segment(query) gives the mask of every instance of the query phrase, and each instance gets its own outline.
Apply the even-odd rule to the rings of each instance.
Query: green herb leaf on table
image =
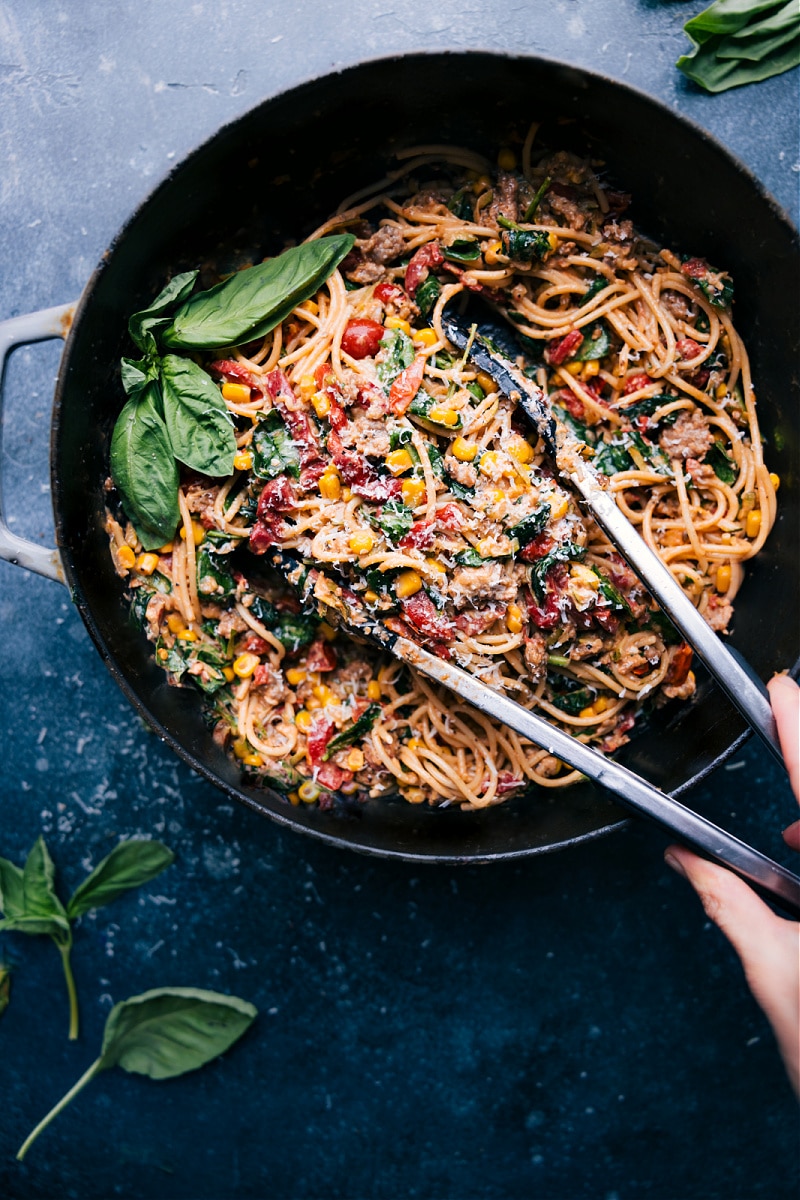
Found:
[[[183,302],[170,324],[161,334],[162,343],[171,349],[197,350],[216,349],[263,337],[284,320],[295,307],[314,294],[329,277],[354,244],[355,238],[350,234],[337,234],[300,244],[265,262],[238,272],[208,290],[196,294]]]
[[[129,399],[117,420],[112,437],[110,459],[111,475],[121,495],[124,510],[136,529],[145,550],[157,549],[173,536],[180,517],[178,502],[178,472],[165,422],[160,414],[160,394],[157,383],[149,383],[139,399]]]
[[[236,445],[233,423],[219,389],[210,376],[190,359],[167,354],[161,361],[161,376],[164,417],[173,454],[178,461],[203,474],[214,476],[223,476],[232,474]]]
[[[147,839],[131,839],[120,843],[100,862],[75,891],[68,902],[66,912],[69,919],[73,920],[94,908],[109,904],[119,896],[152,880],[174,861],[174,853],[161,842]]]
[[[22,1161],[33,1143],[40,1134],[91,1079],[101,1072],[115,1066],[157,1080],[175,1077],[200,1068],[229,1049],[247,1030],[257,1015],[257,1010],[251,1003],[235,997],[195,988],[168,987],[152,990],[118,1003],[110,1012],[106,1023],[100,1055],[77,1082],[34,1129],[19,1149],[17,1159]]]
[[[59,949],[68,993],[70,1014],[69,1037],[72,1041],[78,1036],[78,1004],[70,957],[72,942],[71,920],[92,908],[108,903],[123,892],[150,880],[173,860],[172,852],[158,842],[135,841],[123,843],[98,866],[75,892],[66,909],[55,891],[55,867],[41,835],[32,848],[23,869],[0,857],[0,907],[6,918],[0,921],[0,932],[16,932],[50,936]]]
[[[794,0],[717,0],[712,5],[686,23],[684,29],[695,47],[690,53],[679,58],[676,65],[689,78],[709,92],[719,92],[729,88],[763,80],[800,64],[800,8]]]

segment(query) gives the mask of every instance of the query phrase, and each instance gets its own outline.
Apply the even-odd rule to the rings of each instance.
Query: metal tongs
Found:
[[[667,795],[628,769],[572,737],[548,721],[487,686],[462,669],[438,657],[369,615],[359,597],[325,572],[276,547],[268,550],[268,559],[298,593],[306,608],[314,609],[354,639],[372,643],[452,691],[476,709],[501,722],[616,795],[625,806],[654,820],[691,848],[735,871],[791,916],[800,917],[800,879],[780,865]]]
[[[502,393],[518,404],[541,438],[561,477],[579,491],[590,513],[700,658],[736,707],[762,739],[777,760],[783,765],[783,758],[766,687],[747,663],[731,648],[722,643],[658,556],[653,552],[604,487],[597,471],[583,456],[584,445],[563,423],[556,420],[542,390],[525,377],[515,365],[492,349],[476,330],[475,323],[460,315],[451,306],[443,313],[442,326],[450,342],[466,354],[478,368],[492,377]]]

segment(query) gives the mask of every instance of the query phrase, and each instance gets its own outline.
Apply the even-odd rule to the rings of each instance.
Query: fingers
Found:
[[[786,1067],[796,1091],[800,1088],[800,926],[776,916],[742,880],[723,868],[700,858],[684,848],[671,845],[664,855],[668,864],[686,877],[697,893],[709,918],[715,922],[732,944],[742,962],[750,989],[773,1027]]]
[[[792,787],[796,796],[800,802],[800,689],[792,679],[785,675],[777,675],[767,684],[783,754]]]
[[[800,821],[796,821],[782,832],[784,840],[789,847],[800,852]]]

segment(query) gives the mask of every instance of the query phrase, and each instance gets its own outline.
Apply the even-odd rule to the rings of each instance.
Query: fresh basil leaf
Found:
[[[188,668],[189,664],[184,655],[178,648],[179,642],[171,647],[162,647],[168,651],[166,657],[158,660],[160,666],[177,680],[179,681]]]
[[[0,909],[8,919],[23,915],[25,911],[24,878],[22,870],[9,860],[0,857]]]
[[[592,336],[581,344],[576,354],[572,356],[572,361],[584,362],[594,360],[601,359],[607,355],[610,349],[610,339],[607,328],[601,323],[593,328],[591,332]]]
[[[212,544],[206,538],[196,550],[196,571],[198,592],[202,597],[218,600],[232,595],[236,589],[236,583],[225,561],[226,557],[214,551]]]
[[[441,284],[435,275],[430,274],[417,289],[414,298],[423,319],[428,319],[442,290]]]
[[[391,384],[400,372],[411,365],[414,360],[415,354],[412,340],[401,329],[393,329],[386,332],[380,343],[383,350],[383,357],[377,368],[377,375],[379,380],[385,387]]]
[[[667,646],[677,644],[683,642],[683,636],[676,628],[669,617],[659,609],[649,614],[649,625],[658,630],[662,639]]]
[[[262,770],[258,772],[258,779],[264,783],[272,786],[284,793],[294,790],[304,781],[304,777],[293,767],[289,763],[271,760],[267,773]]]
[[[481,256],[480,246],[477,240],[469,238],[461,238],[456,240],[448,246],[443,246],[442,250],[444,257],[451,261],[463,263],[473,263]]]
[[[300,244],[265,262],[238,272],[210,289],[196,294],[184,302],[175,315],[171,325],[162,334],[162,342],[171,349],[214,349],[263,337],[288,316],[295,307],[314,294],[329,277],[355,243],[353,234],[337,234]]]
[[[719,92],[735,86],[763,80],[800,64],[800,13],[795,2],[780,5],[773,0],[719,0],[685,24],[684,29],[695,47],[690,53],[679,58],[676,65],[688,77],[710,92]]]
[[[253,616],[262,624],[271,629],[278,620],[278,609],[269,601],[263,597],[256,595],[253,599],[249,609]]]
[[[395,546],[410,529],[414,520],[411,508],[396,499],[391,499],[381,507],[380,513],[375,519],[375,523],[380,527],[389,541]]]
[[[371,704],[353,724],[331,738],[326,747],[322,757],[324,761],[328,761],[334,753],[360,740],[373,726],[381,714],[382,709],[380,704]]]
[[[728,455],[722,442],[716,439],[703,461],[710,466],[721,481],[729,486],[736,482],[738,473],[734,460]]]
[[[612,440],[613,441],[600,441],[593,462],[594,467],[603,474],[610,477],[619,472],[630,470],[633,465],[632,460],[621,442]]]
[[[544,502],[538,508],[509,530],[509,536],[516,539],[521,549],[545,530],[549,521],[551,512],[551,506]]]
[[[100,1058],[100,1070],[118,1065],[127,1071],[145,1075],[153,1079],[171,1078],[201,1067],[224,1052],[243,1035],[258,1013],[253,1005],[239,998],[194,988],[169,987],[152,990],[114,1005],[106,1022]]]
[[[173,453],[176,459],[192,469],[208,476],[224,476],[232,474],[236,445],[233,423],[219,389],[210,376],[190,359],[168,354],[161,361],[161,377],[164,417]]]
[[[587,290],[582,296],[580,300],[579,307],[584,307],[602,291],[609,286],[609,282],[604,275],[600,274],[595,278]]]
[[[470,198],[466,187],[456,191],[447,203],[447,207],[456,217],[466,222],[471,222],[473,218],[473,202]],[[419,303],[418,292],[414,299]]]
[[[463,419],[459,413],[455,423],[450,424],[431,415],[442,403],[421,389],[409,405],[408,413],[422,420],[435,431],[456,432],[463,427]]]
[[[619,611],[631,614],[631,607],[627,600],[620,590],[614,585],[610,579],[606,576],[596,566],[592,568],[599,581],[598,593],[607,600],[614,611]]]
[[[124,389],[127,395],[134,399],[138,399],[146,387],[158,378],[158,368],[157,361],[153,358],[147,356],[137,361],[125,358],[121,358],[121,378]]]
[[[172,538],[180,518],[178,502],[178,472],[165,423],[159,414],[157,406],[159,396],[157,384],[149,384],[139,400],[129,399],[116,422],[111,443],[110,463],[112,477],[121,495],[124,510],[134,525],[145,549],[156,549]]]
[[[60,947],[67,944],[70,935],[68,919],[55,913],[50,916],[21,916],[0,920],[0,932],[19,932],[34,935],[47,935],[53,938]]]
[[[296,478],[300,475],[300,456],[298,447],[287,430],[278,410],[272,408],[254,429],[252,441],[253,459],[253,472],[256,477],[262,479],[270,479],[286,472]]]
[[[445,482],[449,490],[457,499],[468,500],[474,499],[475,489],[460,484],[449,475],[444,467],[444,457],[438,447],[430,443],[427,446],[428,458],[434,474]]]
[[[27,858],[23,871],[24,905],[24,916],[29,917],[55,917],[64,918],[66,914],[64,907],[57,895],[54,888],[55,868],[42,836],[38,837]]]
[[[68,902],[66,911],[69,919],[73,920],[91,910],[108,904],[126,891],[139,887],[153,879],[172,863],[174,856],[173,852],[159,841],[151,840],[130,840],[122,842],[104,858],[77,888]]]
[[[128,327],[130,336],[140,350],[148,352],[155,352],[154,329],[163,327],[168,321],[163,317],[167,309],[187,299],[191,292],[199,272],[195,270],[177,275],[166,285],[148,307],[134,314],[129,320]]]

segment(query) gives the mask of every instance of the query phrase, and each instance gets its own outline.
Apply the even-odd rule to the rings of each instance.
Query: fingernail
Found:
[[[685,878],[687,877],[685,870],[682,864],[673,854],[666,852],[664,856],[664,859],[667,865],[677,873]]]

